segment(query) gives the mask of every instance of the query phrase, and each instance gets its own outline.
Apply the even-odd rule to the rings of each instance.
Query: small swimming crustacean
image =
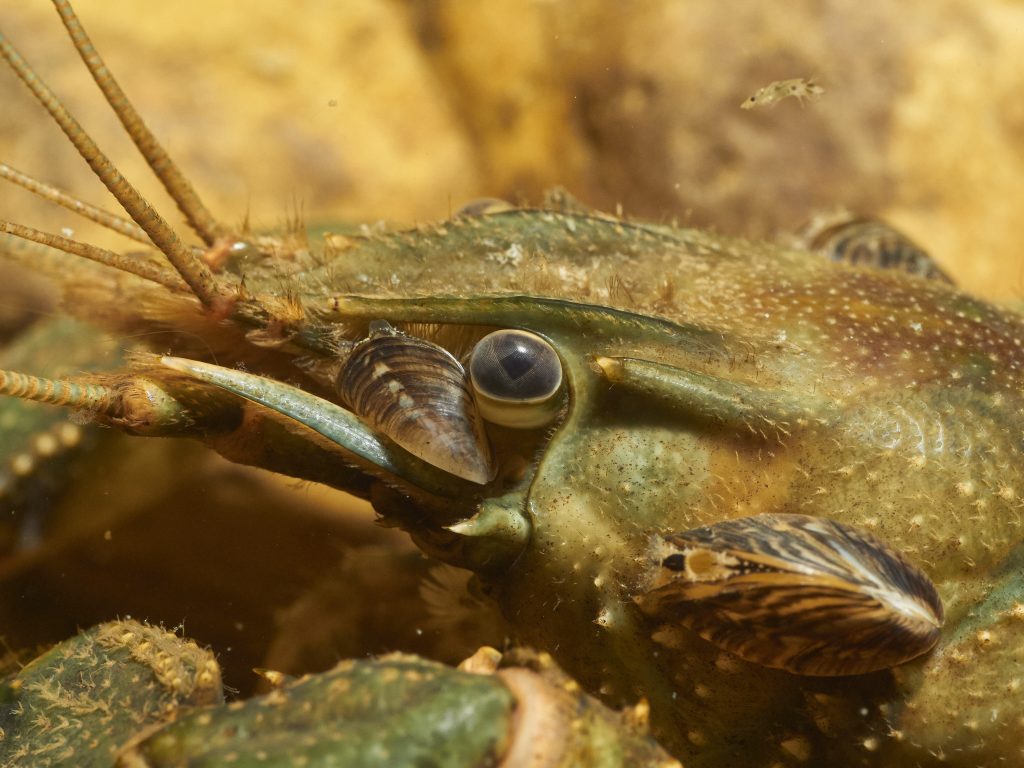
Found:
[[[533,209],[484,204],[430,227],[329,238],[311,245],[232,229],[215,220],[143,123],[98,55],[66,0],[53,1],[87,68],[202,243],[188,244],[128,182],[11,45],[0,37],[0,52],[131,217],[131,223],[71,202],[83,214],[156,247],[142,255],[115,253],[11,222],[0,222],[0,253],[50,277],[72,309],[114,331],[164,332],[158,354],[134,352],[126,370],[53,379],[0,370],[0,393],[77,409],[96,421],[135,435],[197,438],[232,460],[338,488],[369,500],[386,524],[407,530],[425,554],[473,573],[477,590],[498,607],[521,643],[551,654],[573,679],[553,687],[574,693],[579,686],[646,723],[663,746],[689,766],[977,764],[1018,760],[1024,748],[1017,626],[1022,619],[1020,466],[1024,316],[961,293],[914,243],[880,223],[862,219],[807,229],[799,248],[752,243],[697,230],[634,222],[565,205]],[[200,749],[212,717],[255,708],[242,706],[177,719],[143,746],[125,746],[134,761],[144,749]],[[398,667],[462,684],[436,669],[399,659],[353,672],[394,683]],[[297,707],[326,677],[286,684],[265,702]],[[99,629],[105,648],[138,648],[139,627]],[[4,176],[59,202],[63,193],[9,171]],[[507,692],[487,689],[508,715]],[[11,696],[29,687],[17,679],[6,688]],[[290,744],[272,758],[286,765]],[[627,275],[629,291],[609,289]],[[131,296],[109,308],[104,298]]]
[[[775,81],[766,86],[758,89],[756,93],[743,101],[739,107],[746,110],[773,105],[785,98],[795,98],[802,104],[805,99],[816,99],[821,97],[825,92],[824,88],[812,79],[795,78],[785,80]]]

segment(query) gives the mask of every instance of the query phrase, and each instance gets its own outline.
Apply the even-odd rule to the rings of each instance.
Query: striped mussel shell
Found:
[[[779,514],[734,519],[657,539],[659,565],[646,591],[635,599],[644,613],[666,623],[681,623],[713,644],[748,661],[802,675],[832,676],[862,674],[899,665],[928,651],[936,643],[944,618],[942,603],[931,580],[905,557],[867,532],[824,518]]]
[[[345,405],[369,424],[406,450],[431,464],[452,474],[479,484],[488,483],[495,475],[490,447],[463,366],[445,349],[428,341],[405,334],[384,323],[374,323],[369,337],[356,345],[337,376],[337,390]]]
[[[852,216],[846,213],[816,217],[804,227],[801,234],[805,247],[821,254],[833,261],[900,271],[927,279],[934,279],[952,284],[951,278],[941,269],[927,252],[908,237],[885,222],[876,219]]]

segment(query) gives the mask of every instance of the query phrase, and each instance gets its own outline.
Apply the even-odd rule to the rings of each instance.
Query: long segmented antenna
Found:
[[[215,279],[204,263],[193,256],[170,226],[138,191],[127,181],[45,83],[40,79],[12,45],[0,33],[0,53],[48,112],[95,173],[135,222],[144,229],[152,241],[167,258],[205,307],[212,307],[227,296],[227,292]]]
[[[0,178],[14,183],[39,196],[101,225],[106,228],[149,246],[151,242],[144,231],[134,222],[77,199],[65,191],[39,180],[4,163],[0,163]]]
[[[187,287],[175,273],[160,268],[152,264],[107,250],[15,223],[0,220],[0,232],[44,245],[85,258],[162,285],[174,291],[187,290]]]
[[[225,227],[215,220],[194,189],[145,123],[99,55],[67,0],[53,0],[54,5],[83,61],[132,140],[192,228],[209,247],[218,239],[229,235]]]
[[[111,387],[100,384],[48,379],[0,369],[0,395],[7,395],[37,402],[60,406],[65,406],[97,412],[108,412],[114,405],[114,392]]]

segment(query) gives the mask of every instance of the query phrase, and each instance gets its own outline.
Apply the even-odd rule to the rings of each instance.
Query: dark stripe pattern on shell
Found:
[[[825,676],[861,674],[895,666],[928,651],[937,640],[943,620],[943,608],[933,583],[921,570],[872,534],[831,520],[800,515],[762,515],[732,520],[664,537],[657,545],[660,566],[646,592],[635,599],[643,612],[665,623],[681,623],[712,643],[748,661],[800,674]]]
[[[462,365],[445,349],[428,341],[404,334],[385,325],[374,329],[368,338],[356,345],[338,375],[337,389],[347,407],[403,448],[433,465],[472,482],[485,484],[494,477],[490,446]]]

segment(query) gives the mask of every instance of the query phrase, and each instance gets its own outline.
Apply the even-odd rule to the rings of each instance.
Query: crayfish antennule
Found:
[[[77,198],[63,190],[19,171],[4,163],[0,163],[0,178],[16,184],[48,201],[55,203],[106,228],[149,246],[150,242],[144,230],[132,221],[99,208]]]
[[[127,180],[55,94],[8,41],[0,34],[0,53],[12,70],[47,111],[94,173],[131,217],[146,233],[188,285],[195,296],[207,307],[226,291],[213,277],[209,270],[184,244],[170,225]],[[85,56],[92,47],[66,0],[55,0],[55,4],[80,52]]]
[[[137,148],[196,233],[209,245],[226,234],[226,227],[215,220],[190,183],[145,123],[106,65],[89,38],[68,0],[54,0],[55,7],[75,47],[90,73]]]
[[[178,275],[147,262],[73,240],[69,238],[45,232],[11,222],[0,221],[0,232],[57,249],[66,253],[73,254],[121,271],[164,286],[176,292],[187,290],[187,286]]]

